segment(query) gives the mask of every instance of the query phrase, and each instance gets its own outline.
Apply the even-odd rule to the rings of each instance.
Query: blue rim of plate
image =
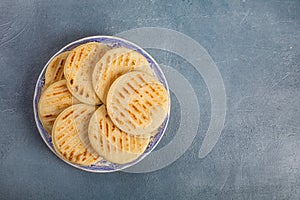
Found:
[[[75,41],[70,43],[65,46],[52,56],[43,68],[40,74],[36,83],[35,90],[33,98],[33,106],[35,122],[41,137],[44,141],[50,150],[58,157],[66,163],[76,168],[89,172],[104,173],[118,171],[125,169],[136,164],[146,157],[157,146],[159,142],[162,138],[164,134],[168,124],[170,111],[170,105],[167,116],[163,123],[158,130],[158,132],[151,140],[149,144],[144,153],[135,160],[129,163],[123,164],[117,164],[104,160],[100,161],[98,164],[89,166],[83,166],[72,163],[62,158],[55,150],[53,146],[51,137],[46,131],[42,125],[38,115],[38,104],[42,91],[44,84],[44,80],[46,69],[49,64],[58,54],[71,50],[80,45],[89,42],[97,42],[105,44],[110,48],[125,47],[136,51],[142,54],[148,61],[156,76],[159,80],[165,87],[167,90],[170,99],[169,88],[165,77],[161,69],[155,60],[143,49],[137,45],[124,39],[112,36],[90,36]]]

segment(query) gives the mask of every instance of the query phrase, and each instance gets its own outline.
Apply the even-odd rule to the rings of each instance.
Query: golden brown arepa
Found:
[[[72,50],[66,61],[64,69],[64,74],[67,81],[67,85],[71,93],[79,100],[84,103],[95,105],[100,104],[101,102],[95,93],[92,84],[92,73],[94,69],[95,65],[108,49],[106,45],[95,42],[91,42],[89,43],[83,44],[79,46]]]
[[[115,79],[124,74],[130,71],[135,70],[143,71],[152,75],[153,72],[146,58],[142,55],[136,51],[122,47],[113,49],[107,51],[104,55],[96,65],[92,77],[92,82],[97,95],[103,103],[105,103],[108,90]]]
[[[98,154],[94,151],[89,142],[88,133],[88,127],[90,119],[95,110],[95,106],[83,104],[78,104],[69,107],[62,112],[57,118],[54,124],[52,132],[52,140],[54,147],[56,151],[63,159],[79,165],[88,166],[94,164],[102,159]]]
[[[143,138],[125,133],[115,126],[108,116],[105,105],[103,105],[97,109],[90,120],[88,133],[90,143],[97,153],[107,160],[114,163],[122,164],[130,162],[134,160],[140,156],[145,150],[149,144],[150,138]]]
[[[110,88],[107,97],[107,111],[114,124],[123,131],[135,135],[142,135],[147,136],[152,135],[154,131],[158,129],[165,119],[169,110],[169,96],[167,91],[163,85],[153,76],[151,76],[143,72],[135,71],[124,74],[115,81]]]
[[[50,85],[42,94],[39,101],[38,106],[38,111],[39,117],[46,131],[50,134],[51,134],[52,127],[57,116],[66,108],[74,104],[77,104],[79,101],[75,98],[72,95],[69,91],[66,84],[66,80],[60,80]]]
[[[48,86],[57,81],[64,79],[64,65],[67,58],[70,52],[68,51],[66,51],[56,56],[49,64],[46,70],[45,75],[45,81],[44,88],[45,90]]]

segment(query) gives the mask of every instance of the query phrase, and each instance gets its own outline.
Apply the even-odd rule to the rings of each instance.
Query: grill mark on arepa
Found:
[[[67,157],[68,159],[72,161],[74,152],[74,150],[72,150],[69,157]]]
[[[60,94],[56,94],[54,97],[54,95],[46,96],[48,97],[43,100],[50,104],[54,105],[58,104],[59,100],[60,101],[70,100],[72,97],[72,95],[68,92],[70,91],[65,91],[67,92],[64,92]]]
[[[103,141],[103,148],[105,152],[105,153],[109,153],[110,155],[110,151],[109,144],[108,144],[106,139],[105,138],[101,141]]]
[[[61,79],[63,75],[61,72],[62,72],[63,68],[62,66],[59,66],[56,70],[52,79],[51,82],[54,81]]]
[[[124,65],[128,67],[130,58],[128,53],[127,52],[126,57],[124,63]]]
[[[132,78],[131,81],[133,81],[133,82],[137,87],[138,89],[140,86],[140,85],[136,79],[134,78]],[[138,94],[138,90],[136,90],[137,92]]]
[[[132,66],[135,66],[136,62],[136,60],[132,60],[131,63]]]
[[[145,88],[146,89],[144,89],[146,94],[152,99],[155,97]]]
[[[51,86],[50,85],[49,89],[50,87],[54,90],[57,89],[64,89],[66,86],[65,82],[62,82],[61,84],[54,86],[51,87]]]
[[[75,158],[75,161],[78,162],[80,158],[83,154],[84,153],[78,153]]]
[[[155,93],[157,91],[151,86],[152,85],[148,83],[144,84],[149,88],[150,88],[153,93]]]
[[[126,94],[130,94],[128,90],[124,87],[122,89]]]
[[[52,67],[53,69],[57,67],[59,59],[59,57],[55,57],[56,58],[52,61],[51,65],[51,69]]]
[[[123,125],[125,123],[117,117],[116,118],[115,120],[120,124]]]
[[[146,82],[139,73],[137,76],[141,81],[143,83],[145,83]]]
[[[65,119],[72,114],[73,114],[74,111],[73,110],[69,112],[69,113],[62,117],[63,121]]]
[[[114,98],[115,101],[116,99],[117,104],[121,105],[121,103],[119,99],[118,98]]]
[[[127,67],[130,71],[134,69],[135,66],[133,65],[132,64],[133,57],[129,54],[130,56],[128,62]]]
[[[81,111],[80,110],[80,114],[82,114],[88,110],[84,109]]]
[[[103,125],[102,122],[103,124],[103,119],[101,119],[99,120],[99,124],[101,131],[103,129]]]
[[[43,116],[46,118],[54,117],[54,115],[52,114],[48,114]]]
[[[123,149],[123,139],[121,137],[119,140],[120,148]]]
[[[125,99],[125,96],[120,92],[117,94],[123,99]]]
[[[107,77],[107,74],[108,68],[106,68],[103,73],[103,81],[106,81]],[[102,87],[106,87],[106,85],[104,84],[102,84]]]
[[[103,67],[103,63],[101,62],[99,62],[100,68],[98,71],[97,69],[97,73],[98,75],[99,71],[101,71]]]
[[[131,125],[131,126],[134,130],[136,128],[135,124],[134,124],[129,120],[127,120],[128,125]],[[126,126],[128,127],[130,126]]]
[[[100,134],[100,138],[99,136],[100,140],[100,147],[103,148],[103,138]]]
[[[122,112],[120,112],[120,115],[123,117],[125,117],[125,114]]]
[[[109,126],[107,122],[105,122],[105,135],[108,139],[109,135]]]
[[[138,141],[137,143],[137,137],[135,136],[131,136],[130,139],[130,143],[131,151],[134,151],[132,150],[137,149],[137,145]]]
[[[147,100],[145,102],[147,106],[148,104],[151,108],[153,105],[153,104]]]
[[[122,53],[121,60],[122,61],[120,65],[121,66],[123,70],[122,69],[122,73],[127,73],[125,72],[131,70],[127,68],[129,67],[125,65],[126,60],[126,56],[127,55],[123,54]]]
[[[65,94],[63,93],[67,92],[67,90],[65,90],[61,91],[53,92],[52,95]]]
[[[63,58],[62,60],[61,58],[60,65],[61,66],[63,66],[65,62],[65,58]]]
[[[134,109],[137,113],[141,113],[141,111],[133,104],[129,104],[130,107]]]
[[[126,85],[132,89],[132,91],[136,92],[136,90],[131,84],[127,82]]]
[[[108,55],[106,58],[106,63],[107,65],[110,64],[111,56]]]
[[[78,61],[81,61],[82,53],[83,55],[84,48],[81,48],[80,51],[78,58]]]
[[[117,63],[118,67],[122,67],[122,63],[121,65],[123,58],[123,54],[119,55],[116,59],[117,59]]]
[[[62,135],[57,136],[58,141],[59,140],[66,135],[64,134],[60,134]]]
[[[112,56],[112,58],[113,56],[111,65],[114,66],[115,66],[117,61],[116,60],[116,54],[115,52]],[[104,63],[107,64],[104,66],[109,67],[107,66],[108,64],[108,63]]]
[[[93,135],[94,139],[97,140],[97,136],[95,135]]]
[[[84,87],[83,89],[82,87],[79,93],[81,95],[83,95],[84,91]]]
[[[68,68],[69,68],[73,65],[74,59],[76,55],[76,51],[73,51],[73,55],[72,53],[70,61]]]

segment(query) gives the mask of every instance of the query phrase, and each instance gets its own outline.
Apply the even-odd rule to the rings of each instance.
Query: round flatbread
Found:
[[[114,82],[109,90],[107,97],[107,111],[111,119],[116,126],[126,132],[135,135],[152,135],[164,121],[169,111],[170,102],[168,93],[164,86],[154,77],[142,72],[134,71],[136,72],[130,72],[120,77]]]
[[[96,163],[102,159],[98,154],[94,151],[89,142],[88,135],[88,127],[90,119],[95,110],[94,106],[83,104],[78,104],[69,107],[62,112],[57,118],[54,124],[52,132],[52,140],[54,147],[56,151],[63,159],[79,165],[88,166]]]
[[[50,85],[42,94],[39,101],[38,106],[38,111],[39,117],[46,131],[50,134],[51,134],[52,127],[57,116],[66,108],[74,104],[77,104],[79,101],[75,98],[72,95],[69,91],[66,85],[66,80],[60,80]]]
[[[146,149],[149,143],[150,138],[140,138],[136,136],[128,134],[122,131],[116,127],[110,119],[107,113],[105,105],[103,105],[97,109],[90,120],[88,132],[89,138],[90,143],[96,152],[104,158],[109,161],[115,163],[122,164],[130,162],[134,160],[140,156]]]
[[[44,88],[46,88],[53,83],[58,81],[64,79],[64,68],[65,62],[70,52],[71,51],[66,51],[56,56],[49,64],[46,70],[45,75],[45,81]]]
[[[91,42],[89,43],[83,44],[79,46],[72,50],[66,61],[64,69],[64,74],[67,81],[67,85],[71,93],[79,100],[84,103],[95,105],[100,104],[101,102],[95,93],[92,84],[92,73],[94,69],[95,65],[103,55],[109,48],[106,45],[95,42]]]
[[[136,51],[122,47],[107,51],[104,55],[96,65],[92,77],[92,82],[97,95],[103,103],[105,103],[108,90],[115,79],[124,74],[130,71],[136,70],[143,71],[153,76],[153,71],[151,68],[149,63],[145,57]]]

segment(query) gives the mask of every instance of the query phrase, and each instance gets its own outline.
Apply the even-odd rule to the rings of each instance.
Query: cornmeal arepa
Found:
[[[157,78],[140,71],[133,71],[125,74],[118,78],[110,87],[107,97],[107,110],[108,114],[115,125],[122,130],[127,133],[135,135],[142,135],[146,136],[152,135],[153,131],[158,129],[165,119],[169,111],[170,102],[168,93],[163,84],[159,82]]]
[[[102,159],[94,150],[90,144],[88,136],[88,127],[90,119],[93,114],[95,110],[95,106],[84,104],[76,104],[65,109],[57,118],[53,126],[52,133],[52,139],[53,145],[56,151],[63,159],[76,164],[87,166],[95,164]]]
[[[63,110],[72,105],[80,102],[75,98],[72,95],[69,91],[66,84],[66,80],[61,80],[52,84],[47,88],[45,89],[40,98],[38,105],[38,113],[41,121],[46,131],[51,135],[51,133],[52,127],[56,118]]]
[[[97,96],[93,88],[92,84],[92,80],[91,78],[95,65],[103,55],[109,48],[105,45],[97,42],[88,42],[90,43],[83,44],[79,46],[72,50],[67,59],[65,64],[64,71],[64,75],[67,81],[67,85],[71,93],[80,101],[87,104],[96,105],[101,103],[100,99]]]
[[[45,80],[44,89],[46,88],[53,83],[58,81],[64,79],[64,66],[67,58],[70,52],[69,50],[58,55],[52,59],[47,68],[45,74]]]

